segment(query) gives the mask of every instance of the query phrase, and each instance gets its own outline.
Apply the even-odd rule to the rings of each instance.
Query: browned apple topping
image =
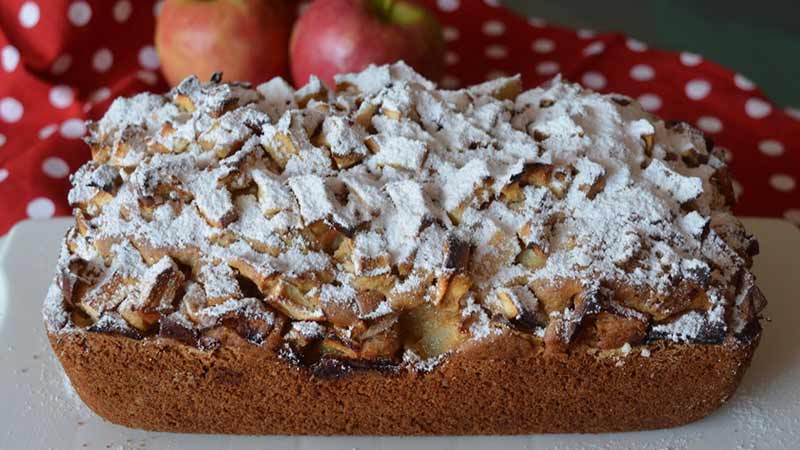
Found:
[[[297,91],[280,78],[253,88],[243,83],[223,83],[219,74],[206,84],[191,76],[165,96],[148,93],[114,101],[104,117],[88,126],[92,160],[73,175],[69,203],[74,210],[75,228],[67,233],[50,302],[53,328],[73,327],[143,339],[173,339],[209,352],[225,345],[254,345],[311,368],[313,374],[342,373],[357,367],[431,367],[446,355],[513,336],[515,348],[544,348],[549,356],[569,352],[576,343],[607,351],[660,339],[682,342],[720,342],[729,336],[753,336],[765,301],[748,269],[758,245],[729,210],[735,198],[724,154],[687,123],[665,122],[641,109],[632,98],[595,94],[557,78],[524,93],[520,77],[503,77],[464,89],[442,90],[401,62],[337,77],[333,91],[315,78]]]

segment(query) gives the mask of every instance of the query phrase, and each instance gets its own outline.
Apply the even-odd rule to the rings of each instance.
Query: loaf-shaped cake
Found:
[[[88,126],[92,159],[73,174],[69,197],[76,223],[66,234],[54,278],[43,307],[50,344],[79,395],[90,408],[113,423],[151,430],[206,433],[419,435],[626,431],[675,426],[707,416],[733,394],[759,341],[764,300],[749,269],[759,246],[730,211],[735,199],[724,154],[690,124],[660,120],[623,95],[601,95],[557,78],[523,93],[520,77],[501,78],[461,90],[442,90],[401,62],[338,77],[332,88],[315,79],[296,91],[279,77],[259,86],[190,77],[166,95],[144,94],[115,100],[103,118]]]

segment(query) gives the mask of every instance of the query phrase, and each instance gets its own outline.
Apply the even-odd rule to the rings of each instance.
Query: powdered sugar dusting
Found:
[[[361,318],[374,319],[402,310],[402,295],[416,295],[433,304],[443,300],[454,275],[463,273],[469,284],[456,301],[473,338],[486,337],[496,308],[517,309],[517,321],[525,312],[551,320],[539,310],[553,306],[567,341],[584,316],[622,303],[642,320],[653,320],[653,337],[682,342],[712,341],[754,319],[751,294],[741,295],[738,281],[748,268],[752,240],[731,214],[724,160],[692,127],[655,118],[629,98],[596,94],[556,78],[543,86],[519,94],[519,78],[501,78],[464,90],[444,91],[400,63],[337,77],[337,87],[326,87],[316,77],[297,92],[279,78],[252,89],[248,85],[187,79],[166,96],[147,94],[115,101],[104,118],[89,127],[95,158],[75,174],[70,197],[79,225],[68,239],[69,252],[104,274],[91,280],[109,286],[125,277],[129,292],[142,292],[139,277],[155,264],[180,263],[192,282],[202,283],[207,300],[226,307],[205,311],[220,314],[254,295],[282,314],[315,311],[314,320],[326,320],[316,305],[292,306],[292,302],[367,302],[371,310]],[[588,312],[552,293],[574,288],[569,298],[594,292]],[[52,323],[65,323],[54,291],[46,307]],[[508,292],[511,305],[489,305],[495,292]],[[375,297],[370,301],[357,296],[366,290]]]

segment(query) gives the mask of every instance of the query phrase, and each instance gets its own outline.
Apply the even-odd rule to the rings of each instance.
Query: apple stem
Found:
[[[383,20],[387,21],[391,18],[391,14],[397,0],[372,0],[371,4],[375,13]]]

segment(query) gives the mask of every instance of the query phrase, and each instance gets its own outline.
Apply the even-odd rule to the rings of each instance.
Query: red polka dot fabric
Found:
[[[739,201],[735,211],[741,215],[783,217],[800,225],[800,111],[791,108],[781,109],[772,104],[749,79],[693,54],[662,51],[620,34],[567,29],[548,25],[544,19],[520,17],[491,0],[423,0],[435,12],[443,25],[447,44],[446,73],[439,82],[443,87],[456,88],[506,74],[521,73],[527,88],[535,86],[558,74],[601,92],[619,92],[637,99],[646,109],[666,118],[687,121],[702,130],[720,146],[730,149],[734,185]],[[69,175],[91,156],[81,138],[86,132],[84,121],[101,117],[113,98],[146,90],[162,92],[168,88],[159,74],[159,58],[153,46],[154,26],[161,2],[149,0],[4,0],[0,6],[0,235],[20,220],[71,214],[66,199]]]

